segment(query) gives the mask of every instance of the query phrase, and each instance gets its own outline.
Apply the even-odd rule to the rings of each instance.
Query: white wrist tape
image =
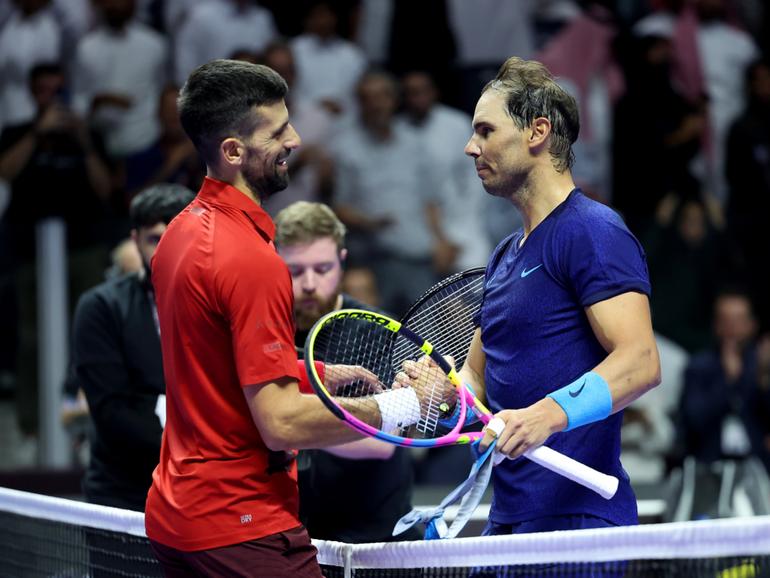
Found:
[[[387,432],[391,432],[399,428],[406,427],[417,423],[421,417],[421,409],[419,400],[413,388],[408,387],[391,390],[375,395],[374,398],[378,405],[381,417],[382,424],[380,430]]]
[[[485,429],[489,432],[496,438],[501,434],[505,426],[505,422],[499,417],[493,417],[485,427]]]

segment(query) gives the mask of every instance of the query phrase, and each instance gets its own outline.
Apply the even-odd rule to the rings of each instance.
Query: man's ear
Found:
[[[530,148],[540,148],[545,144],[551,132],[551,123],[546,117],[538,117],[533,120],[530,129],[529,142]]]
[[[229,137],[222,141],[219,148],[222,161],[228,165],[235,166],[241,166],[243,163],[243,158],[245,154],[245,147],[239,139],[233,137]]]

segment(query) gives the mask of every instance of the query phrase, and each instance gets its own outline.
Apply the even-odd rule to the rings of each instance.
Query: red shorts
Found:
[[[316,559],[317,551],[312,544],[304,526],[299,527],[267,536],[259,539],[214,549],[187,552],[178,550],[150,540],[151,546],[163,569],[166,578],[199,577],[223,578],[260,576],[275,577],[324,578]]]

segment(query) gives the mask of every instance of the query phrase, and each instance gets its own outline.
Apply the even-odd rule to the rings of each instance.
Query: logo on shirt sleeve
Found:
[[[281,342],[274,342],[267,344],[263,345],[263,352],[266,353],[271,353],[276,352],[281,350],[283,346]]]
[[[525,278],[526,277],[541,267],[542,267],[542,263],[530,269],[528,269],[524,268],[521,272],[521,278]]]

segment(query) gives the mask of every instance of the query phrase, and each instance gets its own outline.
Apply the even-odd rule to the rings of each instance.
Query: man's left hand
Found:
[[[510,458],[517,458],[527,451],[543,445],[550,435],[567,427],[567,416],[557,403],[548,397],[526,408],[517,410],[503,410],[494,415],[506,423],[498,437],[488,429],[484,429],[484,436],[480,445],[481,452],[485,450],[492,442],[497,437],[497,443],[496,450]]]

